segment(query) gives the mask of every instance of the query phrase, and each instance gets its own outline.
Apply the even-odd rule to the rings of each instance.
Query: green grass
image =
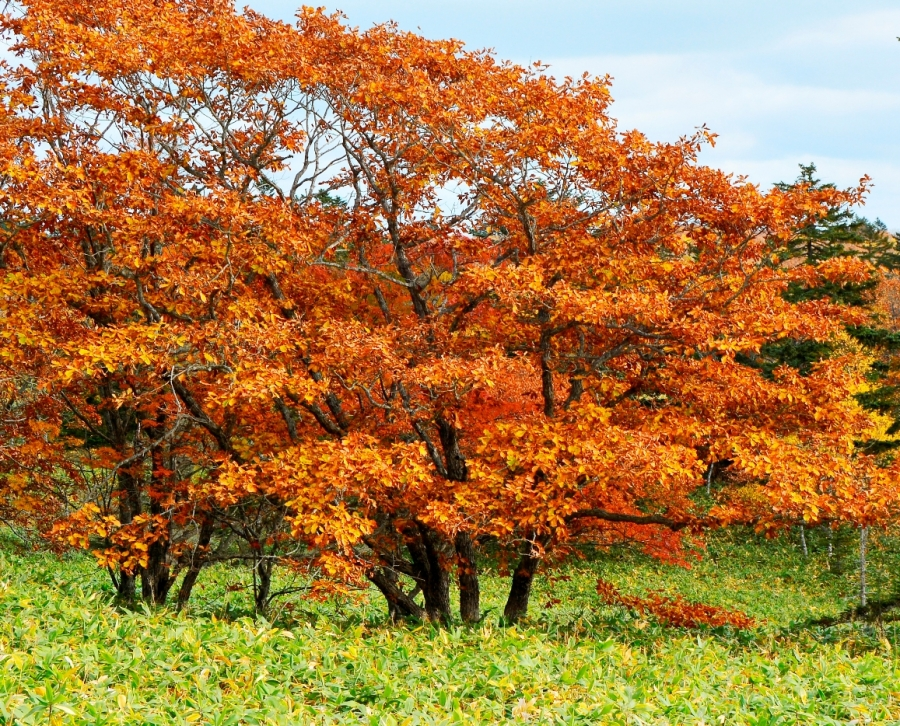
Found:
[[[478,628],[401,627],[385,624],[382,602],[363,593],[353,602],[288,601],[272,615],[274,624],[247,618],[248,592],[233,588],[238,572],[224,566],[207,573],[190,614],[114,608],[106,576],[88,558],[0,552],[0,724],[494,724],[498,723],[571,724],[769,724],[900,723],[900,667],[895,656],[900,628],[855,624],[828,629],[799,629],[797,623],[841,611],[854,597],[856,572],[829,573],[818,541],[809,560],[789,541],[766,542],[743,533],[714,536],[703,559],[689,570],[657,564],[633,553],[611,552],[578,562],[566,572],[570,579],[541,580],[532,602],[532,618],[515,629],[495,625],[507,581],[490,575],[484,579],[486,607],[495,609]],[[761,620],[759,629],[747,632],[679,630],[598,602],[593,586],[600,575],[629,593],[656,591],[741,610]],[[870,573],[876,590],[886,592],[895,561],[891,543],[874,550]]]

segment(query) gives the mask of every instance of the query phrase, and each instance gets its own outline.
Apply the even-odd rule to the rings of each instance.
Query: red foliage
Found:
[[[679,595],[673,598],[651,593],[647,598],[624,595],[612,584],[601,579],[597,582],[597,591],[603,601],[609,605],[620,605],[643,614],[648,614],[663,622],[677,627],[696,628],[703,626],[718,627],[728,625],[738,629],[749,629],[756,626],[756,621],[742,612],[728,610],[715,606],[688,602]]]

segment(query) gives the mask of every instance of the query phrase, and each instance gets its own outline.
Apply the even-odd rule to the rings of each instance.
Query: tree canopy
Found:
[[[293,26],[220,1],[25,0],[6,6],[1,25],[22,63],[3,66],[0,136],[0,362],[4,386],[2,502],[4,518],[36,523],[57,546],[91,547],[127,599],[140,579],[145,599],[162,603],[180,575],[179,602],[185,603],[203,565],[219,556],[248,559],[259,577],[257,603],[264,608],[274,561],[304,569],[325,589],[369,581],[384,594],[392,615],[450,619],[450,577],[457,576],[463,619],[480,618],[476,555],[486,545],[514,563],[506,619],[522,616],[539,562],[564,558],[578,543],[634,542],[661,557],[680,558],[684,538],[736,520],[771,528],[799,520],[877,523],[893,511],[895,472],[853,445],[880,424],[854,397],[864,382],[868,358],[843,332],[868,320],[868,311],[824,297],[785,294],[796,286],[864,284],[874,271],[860,256],[818,254],[822,224],[865,194],[813,182],[778,186],[768,191],[697,162],[708,131],[663,144],[618,128],[610,113],[610,82],[606,78],[553,79],[543,67],[519,67],[452,41],[430,41],[387,24],[361,32],[320,11],[302,8]],[[765,348],[790,339],[833,348],[806,368],[756,365]],[[813,249],[806,265],[785,265],[799,241]],[[720,484],[703,498],[715,470]]]

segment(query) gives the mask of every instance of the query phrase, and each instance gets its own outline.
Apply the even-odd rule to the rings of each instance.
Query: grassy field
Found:
[[[529,621],[513,629],[496,625],[506,581],[486,576],[486,607],[494,609],[477,628],[404,627],[387,625],[381,602],[362,593],[354,603],[286,601],[272,614],[272,623],[248,618],[248,593],[233,587],[237,573],[223,566],[206,574],[191,613],[125,611],[112,606],[107,578],[89,558],[17,553],[10,545],[0,550],[0,724],[544,724],[765,724],[900,723],[900,628],[856,623],[830,628],[801,628],[798,623],[843,610],[855,595],[856,575],[850,567],[841,575],[828,569],[821,543],[813,538],[810,558],[803,558],[795,541],[767,542],[742,532],[712,538],[704,559],[689,570],[657,564],[637,555],[616,551],[586,559],[567,572],[569,579],[541,579]],[[761,621],[757,629],[745,632],[669,628],[625,610],[601,605],[593,587],[600,576],[632,595],[654,590],[744,611]],[[888,593],[890,571],[898,572],[892,540],[873,548],[870,575],[876,595]]]

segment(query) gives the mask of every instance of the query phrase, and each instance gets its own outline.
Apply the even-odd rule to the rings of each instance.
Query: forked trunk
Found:
[[[451,618],[450,591],[450,583],[448,563],[444,550],[447,546],[438,533],[420,523],[405,530],[404,535],[407,548],[411,557],[415,573],[414,579],[424,595],[425,615],[430,622],[450,623]]]
[[[471,537],[468,532],[460,532],[456,536],[454,543],[457,557],[460,615],[464,623],[476,623],[480,621],[480,589],[474,545]]]
[[[425,610],[418,605],[411,597],[400,588],[396,574],[392,570],[385,568],[378,568],[367,575],[368,579],[379,589],[386,599],[391,620],[395,622],[400,619],[413,618],[419,620],[425,620]]]

